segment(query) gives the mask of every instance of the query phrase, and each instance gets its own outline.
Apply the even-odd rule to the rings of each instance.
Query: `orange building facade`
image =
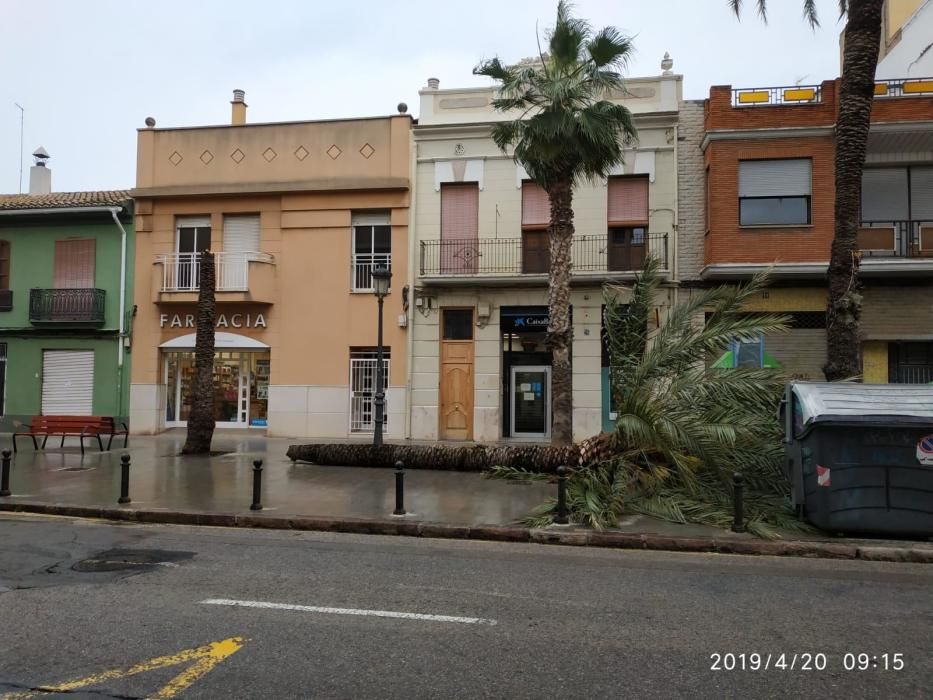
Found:
[[[838,81],[825,81],[819,85],[744,90],[714,85],[704,106],[704,132],[701,145],[705,172],[705,233],[700,278],[708,283],[745,279],[770,266],[774,280],[773,288],[753,304],[756,310],[780,311],[791,315],[793,329],[785,336],[761,339],[761,347],[748,354],[775,362],[800,378],[821,379],[825,353],[826,272],[834,229],[834,158]],[[863,186],[859,239],[864,292],[862,356],[864,380],[875,382],[933,382],[933,80],[904,79],[877,82]]]
[[[135,285],[130,412],[133,433],[150,434],[187,423],[194,370],[194,341],[200,255],[207,248],[215,254],[217,312],[214,381],[215,418],[219,428],[262,428],[270,435],[333,438],[361,435],[373,431],[377,309],[371,274],[375,265],[388,265],[394,277],[385,304],[386,436],[403,437],[407,422],[407,321],[410,118],[406,113],[391,117],[246,125],[243,93],[235,93],[231,125],[164,129],[149,126],[138,133]]]

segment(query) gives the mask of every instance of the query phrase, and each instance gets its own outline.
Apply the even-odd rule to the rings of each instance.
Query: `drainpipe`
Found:
[[[122,211],[122,207],[111,207],[109,210],[114,221],[121,233],[120,276],[119,321],[118,348],[118,391],[117,402],[118,416],[122,416],[122,395],[124,379],[123,371],[124,359],[124,347],[126,304],[127,233],[119,219],[118,212]]]
[[[409,132],[411,140],[410,151],[410,183],[409,190],[410,194],[408,214],[409,219],[407,248],[408,256],[408,278],[409,294],[407,334],[407,372],[405,398],[406,409],[405,414],[405,439],[411,439],[412,435],[411,411],[412,403],[411,397],[413,382],[414,321],[415,305],[415,262],[420,259],[418,249],[419,243],[415,235],[415,222],[417,182],[417,146],[410,125]]]

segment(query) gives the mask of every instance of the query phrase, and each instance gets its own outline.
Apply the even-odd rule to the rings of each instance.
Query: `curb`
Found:
[[[933,547],[892,547],[811,541],[777,541],[720,537],[703,538],[574,529],[530,528],[519,526],[481,525],[469,526],[387,519],[340,518],[321,516],[268,516],[252,514],[207,513],[32,503],[6,503],[0,503],[0,512],[27,513],[152,524],[167,524],[330,532],[510,542],[531,542],[541,544],[644,550],[859,560],[882,562],[933,564]]]

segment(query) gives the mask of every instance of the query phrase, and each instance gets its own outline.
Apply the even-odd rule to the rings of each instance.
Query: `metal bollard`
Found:
[[[2,450],[2,460],[0,460],[0,497],[6,497],[11,495],[10,484],[11,450]]]
[[[568,524],[567,495],[566,489],[567,473],[567,466],[559,466],[557,469],[557,482],[558,486],[557,507],[557,514],[555,520],[555,524]]]
[[[127,504],[131,502],[129,495],[129,477],[130,457],[127,453],[121,456],[121,477],[120,496],[118,500],[118,504]]]
[[[392,514],[398,516],[407,514],[404,507],[404,466],[403,462],[399,461],[395,463],[395,508]]]
[[[744,516],[744,504],[743,493],[744,489],[743,476],[740,472],[733,473],[734,505],[734,514],[733,523],[731,528],[733,532],[741,533],[746,531]]]
[[[253,461],[253,494],[250,509],[256,511],[264,509],[261,503],[261,496],[262,468],[263,462],[260,458]]]

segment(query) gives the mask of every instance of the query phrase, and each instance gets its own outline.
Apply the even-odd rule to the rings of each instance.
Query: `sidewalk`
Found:
[[[24,440],[14,458],[11,474],[11,497],[0,498],[0,510],[33,512],[134,521],[320,530],[504,540],[614,547],[876,559],[891,561],[933,561],[933,543],[897,541],[804,538],[772,542],[700,525],[681,525],[637,515],[624,518],[617,530],[600,533],[576,527],[530,529],[516,525],[516,521],[556,493],[554,485],[538,482],[525,484],[485,479],[474,473],[410,470],[405,475],[405,517],[393,517],[395,486],[393,469],[329,467],[290,462],[284,454],[291,441],[244,433],[215,435],[214,449],[225,453],[210,457],[178,457],[185,435],[182,430],[153,437],[131,437],[129,449],[100,453],[90,450],[82,457],[77,447],[36,452]],[[119,506],[120,458],[125,452],[131,456],[130,504]],[[251,511],[253,460],[263,459],[262,511]]]

